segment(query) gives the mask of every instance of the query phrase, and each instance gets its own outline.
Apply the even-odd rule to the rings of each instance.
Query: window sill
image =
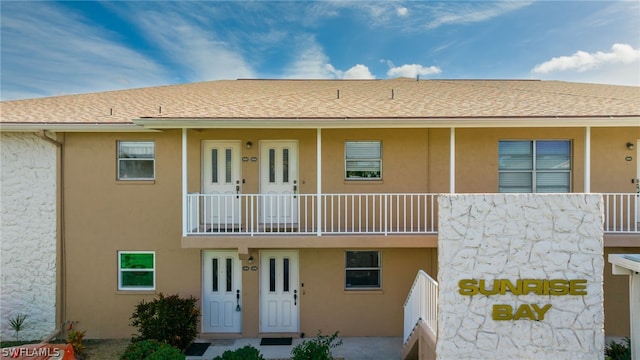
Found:
[[[356,185],[373,185],[384,184],[384,180],[355,180],[357,179],[351,180],[345,179],[343,184]]]
[[[114,293],[117,295],[155,295],[157,291],[153,290],[118,290]]]
[[[121,185],[153,185],[155,184],[155,180],[116,180],[116,184]]]
[[[382,294],[385,292],[381,289],[345,289],[344,292],[346,294],[369,295]]]

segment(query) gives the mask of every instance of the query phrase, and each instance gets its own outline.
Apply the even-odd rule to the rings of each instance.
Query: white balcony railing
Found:
[[[378,234],[382,235],[397,234],[437,234],[437,194],[421,193],[332,194],[287,194],[283,195],[261,194],[187,194],[187,214],[186,225],[187,235],[212,234],[227,234],[250,235],[281,233],[296,234]],[[603,193],[603,198],[605,209],[604,232],[640,234],[640,196],[635,193]]]
[[[604,209],[605,216],[604,223],[604,231],[607,233],[640,233],[640,194],[636,193],[603,193]]]
[[[420,270],[417,275],[412,286],[404,305],[404,332],[403,343],[406,343],[415,327],[420,320],[424,321],[429,329],[433,332],[434,336],[437,337],[437,321],[438,299],[438,283],[428,275],[424,271]]]
[[[246,234],[250,235],[279,233],[310,234],[436,234],[436,212],[437,194],[323,194],[319,196],[314,194],[205,194],[192,193],[187,195],[187,234]]]

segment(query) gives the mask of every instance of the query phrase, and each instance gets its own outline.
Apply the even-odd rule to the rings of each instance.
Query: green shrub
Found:
[[[613,341],[607,346],[605,350],[605,354],[609,359],[614,360],[631,360],[631,349],[630,338],[628,337],[623,340],[626,342],[626,345],[624,344],[617,343]]]
[[[134,342],[127,347],[120,359],[123,360],[184,360],[186,357],[179,349],[173,346],[153,340],[143,340]]]
[[[245,346],[245,347],[234,350],[227,350],[220,356],[215,357],[213,360],[264,360],[264,358],[259,351],[259,350],[250,345]]]
[[[303,341],[302,343],[294,347],[292,351],[292,360],[332,360],[333,358],[331,351],[332,349],[342,345],[342,340],[337,341],[338,331],[329,336],[322,336],[319,331],[316,339]]]
[[[86,331],[70,330],[69,331],[67,335],[67,343],[71,345],[72,345],[73,349],[76,354],[80,354],[84,352],[84,338],[86,334]]]
[[[11,328],[15,333],[15,337],[16,341],[20,341],[19,335],[20,331],[24,329],[25,327],[25,321],[28,315],[24,314],[19,314],[14,317],[15,318],[11,318],[10,317],[9,322]]]
[[[200,314],[199,310],[196,306],[197,299],[193,297],[185,298],[181,298],[177,295],[164,296],[161,292],[157,298],[150,302],[141,301],[136,307],[131,319],[130,325],[138,328],[139,335],[132,337],[134,342],[146,339],[153,339],[176,347],[183,351],[193,342],[197,335],[197,321]]]

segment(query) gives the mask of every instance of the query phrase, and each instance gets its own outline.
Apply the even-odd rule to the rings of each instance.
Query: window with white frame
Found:
[[[153,180],[155,177],[155,145],[153,141],[118,141],[117,146],[118,159],[117,163],[118,180]]]
[[[382,179],[382,156],[381,141],[347,141],[345,144],[345,179],[350,180],[378,180]]]
[[[345,279],[345,287],[347,290],[362,289],[381,289],[381,266],[380,251],[346,251],[345,259],[345,270],[346,274]]]
[[[155,251],[118,251],[118,290],[155,290]]]
[[[571,141],[565,140],[508,140],[499,142],[499,192],[504,193],[567,193],[571,191]]]

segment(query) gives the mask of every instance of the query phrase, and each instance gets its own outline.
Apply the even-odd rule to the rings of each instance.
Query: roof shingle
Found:
[[[34,99],[1,102],[0,123],[130,124],[135,119],[147,117],[162,118],[266,119],[341,118],[461,118],[484,117],[582,117],[605,116],[640,116],[640,87],[529,80],[420,80],[400,78],[387,80],[226,80]]]

